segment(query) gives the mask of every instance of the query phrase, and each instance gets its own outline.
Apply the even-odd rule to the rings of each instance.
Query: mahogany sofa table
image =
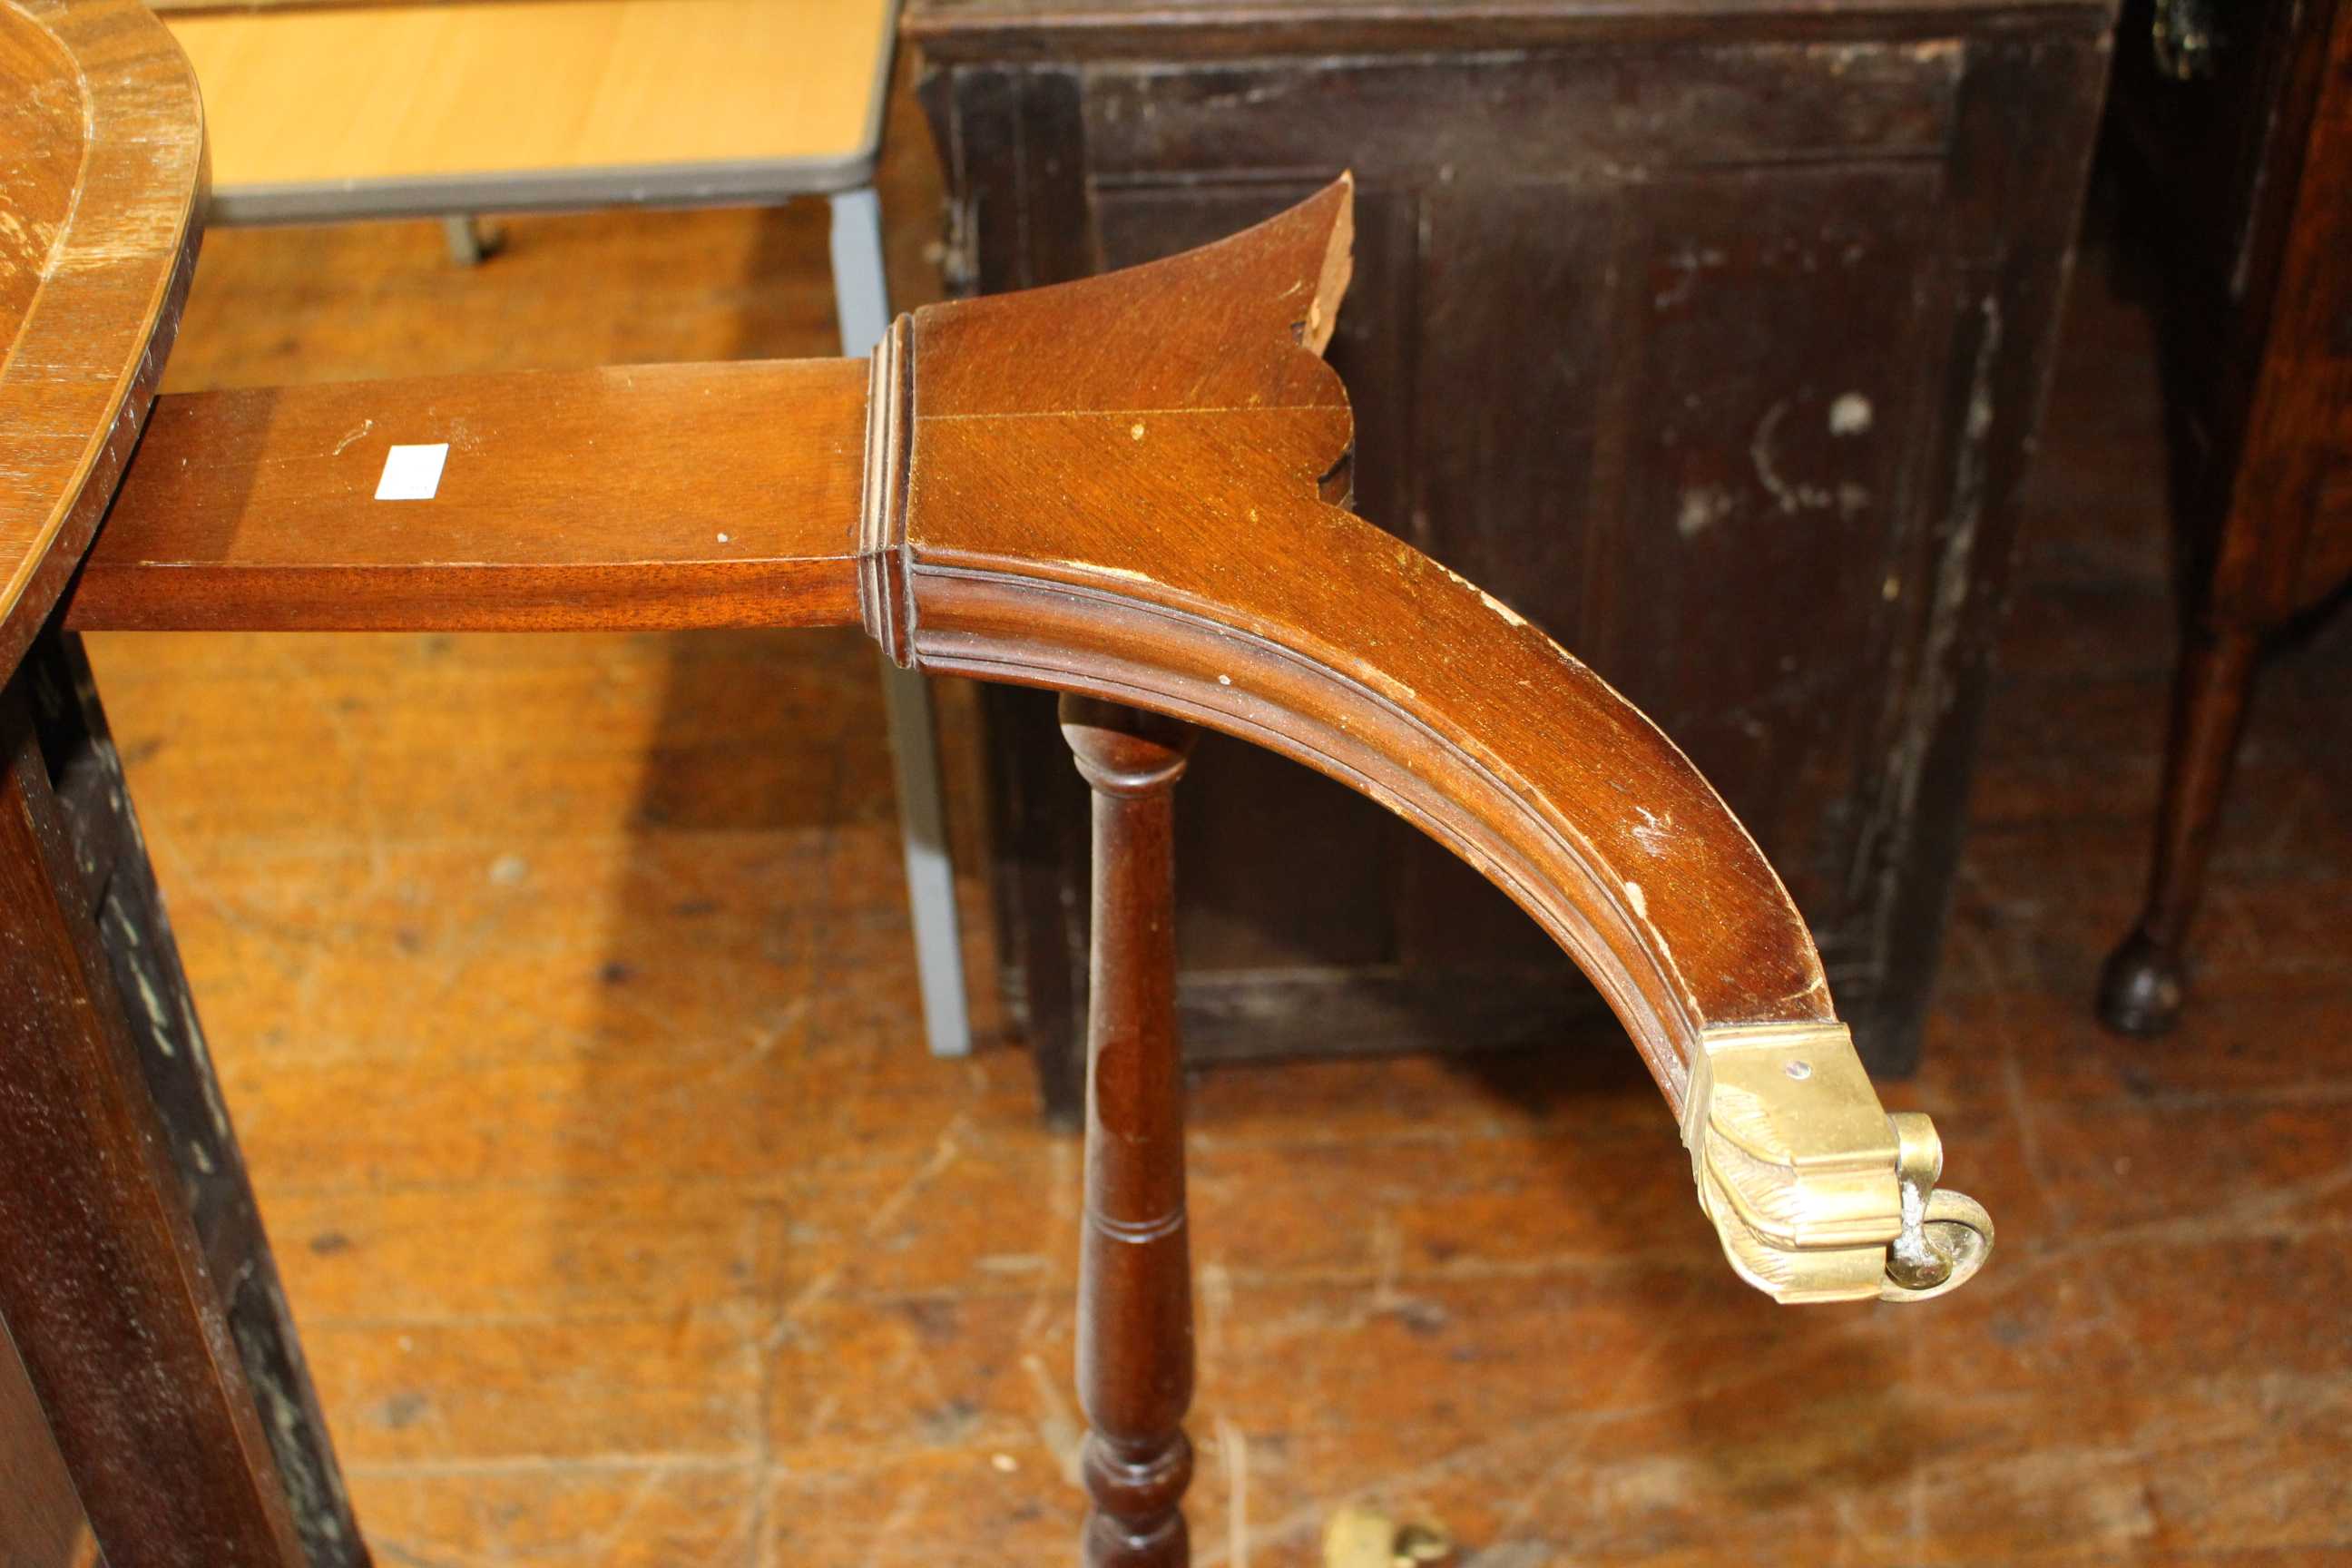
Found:
[[[1064,733],[1093,793],[1095,940],[1077,1363],[1091,1565],[1183,1563],[1192,1342],[1174,979],[1170,795],[1199,724],[1310,764],[1407,817],[1506,889],[1580,965],[1622,1022],[1682,1130],[1699,1200],[1736,1274],[1782,1301],[1925,1300],[1958,1287],[1984,1263],[1993,1230],[1981,1207],[1937,1186],[1941,1149],[1926,1117],[1884,1112],[1831,999],[1817,951],[1772,868],[1666,737],[1561,648],[1471,584],[1344,510],[1354,432],[1344,389],[1320,358],[1349,273],[1352,189],[1345,181],[1236,237],[1129,273],[902,316],[871,360],[686,365],[340,384],[154,397],[200,232],[205,161],[194,80],[171,39],[133,0],[16,0],[0,11],[0,1460],[28,1479],[0,1500],[1,1545],[24,1557],[87,1528],[110,1568],[340,1568],[366,1562],[77,636],[77,629],[495,629],[862,626],[903,666],[1060,689]]]

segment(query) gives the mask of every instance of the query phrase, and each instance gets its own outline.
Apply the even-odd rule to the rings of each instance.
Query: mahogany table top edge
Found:
[[[0,10],[8,98],[0,122],[14,168],[4,208],[12,254],[0,256],[0,426],[8,436],[0,458],[0,678],[14,669],[80,557],[137,438],[173,332],[194,261],[205,175],[203,126],[194,79],[167,31],[133,0],[21,0]]]

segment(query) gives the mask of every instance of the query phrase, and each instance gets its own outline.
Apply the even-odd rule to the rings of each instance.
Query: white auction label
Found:
[[[428,500],[435,498],[449,450],[447,442],[424,445],[394,445],[389,447],[374,497],[377,500]]]

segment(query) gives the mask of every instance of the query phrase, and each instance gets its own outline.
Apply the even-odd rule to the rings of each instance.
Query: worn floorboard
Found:
[[[1069,1376],[1076,1149],[1038,1125],[1027,1065],[984,1005],[982,1054],[950,1065],[922,1054],[872,652],[856,635],[93,637],[93,653],[360,1513],[385,1568],[691,1564],[842,1568],[1066,1562],[1080,1512]],[[2153,1047],[2102,1036],[2086,1009],[2096,962],[2132,910],[2157,782],[2171,636],[2145,326],[2087,264],[2023,559],[1926,1072],[1890,1098],[1936,1111],[1960,1184],[2000,1218],[2003,1252],[1969,1292],[1927,1308],[1780,1310],[1731,1279],[1689,1194],[1687,1163],[1629,1050],[1227,1068],[1197,1082],[1191,1105],[1202,1365],[1193,1532],[1202,1565],[1309,1565],[1328,1510],[1351,1499],[1434,1514],[1489,1568],[1555,1565],[2132,1563],[2256,1568],[2352,1559],[2352,625],[2340,617],[2284,657],[2263,688],[2216,867],[2189,1026]],[[211,236],[171,378],[175,388],[453,370],[833,351],[822,206],[772,213],[516,219],[488,266],[453,270],[431,224]],[[890,189],[906,289],[919,288],[934,189],[902,111]],[[968,703],[950,700],[950,758],[968,839],[973,782]]]

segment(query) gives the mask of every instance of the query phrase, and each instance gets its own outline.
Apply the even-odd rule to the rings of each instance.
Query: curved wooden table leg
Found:
[[[2200,629],[2184,650],[2179,676],[2149,889],[2140,920],[2105,963],[2096,1002],[2100,1019],[2117,1032],[2147,1037],[2168,1033],[2178,1024],[2186,991],[2185,952],[2242,727],[2259,656],[2260,634],[2249,626]]]
[[[1403,816],[1496,881],[1569,952],[1613,1008],[1680,1121],[1701,1204],[1739,1276],[1782,1301],[1924,1298],[1957,1285],[1983,1260],[1992,1232],[1980,1209],[1931,1191],[1941,1153],[1927,1128],[1898,1129],[1881,1107],[1833,1003],[1811,933],[1770,865],[1706,781],[1649,720],[1508,605],[1345,510],[1354,431],[1344,388],[1321,359],[1349,272],[1351,187],[1344,180],[1287,213],[1213,247],[1083,283],[932,307],[900,319],[873,360],[858,549],[860,615],[885,648],[916,668],[1076,692],[1224,731],[1321,771]]]
[[[1188,724],[1123,705],[1066,694],[1059,708],[1063,731],[1093,793],[1092,946],[1077,1353],[1077,1392],[1091,1426],[1082,1468],[1093,1507],[1083,1538],[1088,1568],[1180,1568],[1190,1557],[1181,1502],[1192,1468],[1192,1448],[1181,1425],[1193,1388],[1193,1332],[1185,1197],[1181,1066],[1174,1008],[1173,790],[1197,733]]]

